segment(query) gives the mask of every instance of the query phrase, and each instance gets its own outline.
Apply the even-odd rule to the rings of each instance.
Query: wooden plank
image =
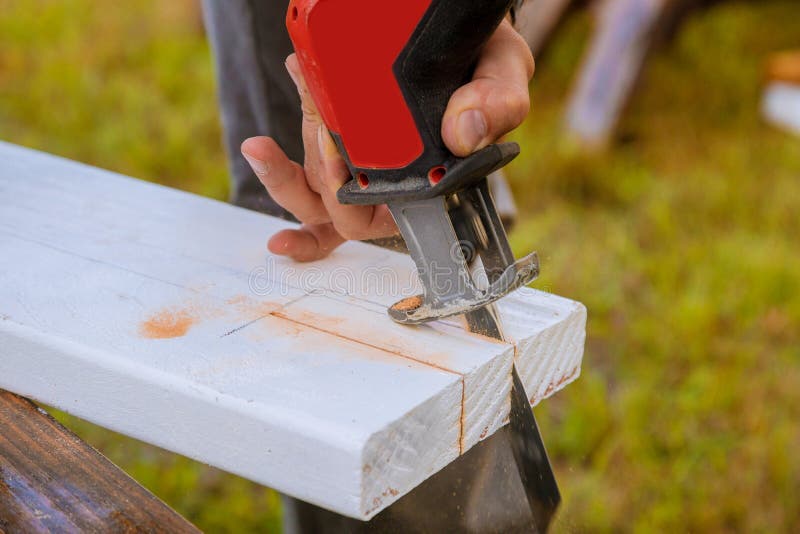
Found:
[[[104,457],[28,400],[0,390],[0,505],[0,532],[173,532],[200,532]]]
[[[300,266],[265,252],[266,236],[290,224],[266,216],[9,145],[0,143],[0,346],[0,387],[52,404],[95,423],[210,464],[351,517],[368,519],[502,426],[508,418],[511,363],[515,358],[535,402],[576,379],[583,348],[585,310],[581,304],[530,290],[520,291],[503,303],[502,314],[515,343],[502,343],[466,333],[456,321],[411,328],[393,324],[384,312],[389,303],[418,290],[412,261],[406,256],[360,243],[348,243],[327,260]]]

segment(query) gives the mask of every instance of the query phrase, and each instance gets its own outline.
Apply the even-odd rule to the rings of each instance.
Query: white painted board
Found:
[[[394,324],[385,313],[386,306],[418,289],[410,258],[359,242],[347,244],[325,260],[304,266],[267,254],[266,238],[289,223],[220,203],[0,142],[0,387],[42,401],[105,427],[210,464],[353,518],[369,519],[508,421],[510,373],[514,358],[534,404],[578,377],[583,350],[586,312],[580,303],[528,289],[520,290],[500,304],[504,326],[514,343],[502,343],[466,333],[456,320],[411,328]]]

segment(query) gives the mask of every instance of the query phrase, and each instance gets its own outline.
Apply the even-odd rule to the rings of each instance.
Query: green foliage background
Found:
[[[510,172],[524,215],[512,238],[518,251],[540,250],[545,264],[537,287],[583,301],[590,311],[588,344],[582,379],[536,410],[565,496],[557,531],[800,531],[800,216],[800,140],[763,125],[758,115],[763,58],[771,51],[800,46],[797,0],[729,1],[693,16],[671,43],[656,53],[623,123],[616,148],[602,156],[579,156],[560,134],[563,106],[590,29],[588,16],[573,17],[541,60],[533,89],[534,113],[516,135],[525,150]],[[104,2],[88,0],[0,0],[0,138],[223,200],[227,189],[210,58],[198,6],[192,0]],[[280,522],[279,499],[275,493],[235,477],[105,431],[62,414],[61,419],[199,527],[212,532],[278,531]]]

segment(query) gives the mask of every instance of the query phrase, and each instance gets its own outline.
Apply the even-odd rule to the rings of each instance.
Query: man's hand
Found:
[[[250,138],[243,143],[241,151],[273,199],[295,216],[303,225],[300,229],[282,231],[271,238],[268,247],[271,252],[301,261],[314,261],[323,258],[346,240],[360,240],[390,237],[398,232],[387,206],[346,206],[339,203],[336,197],[337,190],[351,178],[349,172],[321,118],[302,77],[297,57],[290,55],[286,63],[287,69],[298,87],[303,109],[303,139],[306,153],[304,166],[291,162],[272,139],[264,137]],[[459,89],[451,98],[443,120],[442,135],[447,146],[455,155],[464,157],[492,143],[521,124],[528,113],[530,104],[528,86],[534,72],[534,61],[526,43],[506,19],[487,43],[478,65],[472,82]]]

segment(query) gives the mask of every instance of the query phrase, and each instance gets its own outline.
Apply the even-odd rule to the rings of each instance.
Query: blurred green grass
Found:
[[[571,19],[543,58],[533,88],[534,112],[515,136],[525,149],[509,173],[525,216],[512,237],[517,251],[540,250],[544,273],[537,287],[583,301],[590,313],[587,353],[581,379],[536,410],[565,496],[557,531],[737,531],[792,532],[800,530],[800,264],[800,140],[764,126],[758,116],[762,61],[770,51],[800,46],[797,0],[762,0],[758,2],[727,2],[693,17],[670,44],[656,53],[620,129],[620,143],[606,155],[579,158],[559,134],[563,105],[589,31],[588,17]],[[221,148],[211,65],[197,5],[191,0],[133,0],[115,6],[90,0],[0,0],[0,138],[217,198],[225,198],[225,159]],[[276,531],[281,520],[277,495],[243,480],[61,415],[62,420],[198,526],[212,532]]]

